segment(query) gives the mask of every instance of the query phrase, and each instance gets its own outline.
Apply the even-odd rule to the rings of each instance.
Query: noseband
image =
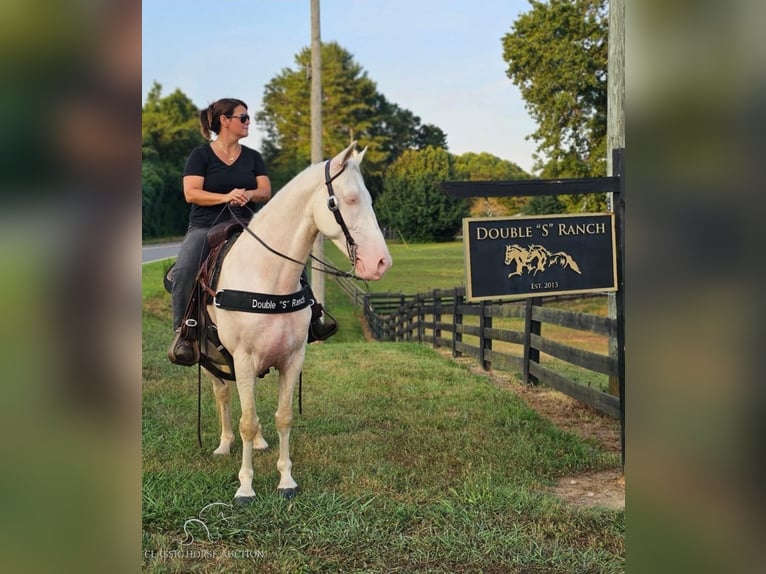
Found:
[[[347,250],[352,266],[354,266],[356,262],[357,245],[352,237],[340,211],[340,206],[339,201],[333,190],[332,182],[345,171],[345,165],[338,173],[331,177],[330,174],[330,161],[325,162],[325,184],[329,195],[327,203],[328,208],[333,214],[336,221],[343,231],[345,237]]]

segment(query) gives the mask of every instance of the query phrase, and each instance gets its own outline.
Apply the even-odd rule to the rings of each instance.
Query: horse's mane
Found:
[[[272,197],[256,214],[253,220],[259,219],[266,213],[277,208],[283,203],[291,199],[293,194],[300,190],[305,191],[309,193],[314,190],[318,183],[324,183],[324,167],[325,161],[319,163],[310,165],[305,168],[274,193]],[[347,161],[347,169],[350,167],[358,167],[359,160],[356,153]],[[320,174],[318,178],[316,171]]]

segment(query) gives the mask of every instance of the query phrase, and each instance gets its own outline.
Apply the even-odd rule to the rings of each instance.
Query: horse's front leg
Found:
[[[293,392],[302,368],[305,348],[300,351],[301,356],[292,362],[289,367],[280,372],[278,406],[275,416],[275,424],[279,439],[279,455],[277,463],[277,468],[280,474],[280,481],[278,487],[279,494],[285,498],[289,499],[293,497],[299,492],[299,488],[291,473],[292,467],[290,456],[289,441],[293,416],[292,408]]]
[[[240,399],[242,412],[239,423],[239,429],[243,445],[242,452],[242,462],[239,474],[240,486],[235,495],[235,500],[241,502],[246,501],[255,497],[255,493],[252,488],[253,471],[252,460],[252,452],[256,437],[261,437],[261,425],[255,409],[255,398],[254,394],[255,380],[255,372],[249,354],[242,357],[235,357],[235,368],[237,376],[237,387]]]

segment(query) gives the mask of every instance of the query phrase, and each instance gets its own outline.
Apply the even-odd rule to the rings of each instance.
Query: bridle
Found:
[[[357,246],[344,220],[340,211],[340,205],[338,199],[335,194],[331,183],[346,170],[346,165],[334,176],[330,177],[330,161],[325,162],[325,183],[328,193],[327,207],[333,214],[337,223],[341,228],[345,236],[347,251],[353,268],[356,260]]]
[[[339,269],[330,263],[319,259],[310,253],[310,258],[321,265],[318,267],[311,265],[312,270],[318,271],[342,277],[360,279],[353,274],[356,262],[356,255],[358,246],[354,240],[341,214],[339,201],[332,187],[332,182],[346,170],[345,164],[334,176],[330,177],[330,161],[325,162],[325,183],[328,193],[327,207],[333,214],[345,237],[347,250],[352,267],[350,271],[346,272]],[[264,247],[271,253],[304,267],[307,263],[300,261],[278,251],[270,246],[250,229],[247,224],[241,222],[229,203],[227,206],[232,216],[242,225],[244,230],[259,242]]]

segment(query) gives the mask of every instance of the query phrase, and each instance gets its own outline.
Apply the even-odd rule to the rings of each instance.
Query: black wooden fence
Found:
[[[543,334],[543,325],[552,325],[601,335],[605,340],[616,335],[616,320],[605,317],[544,306],[556,300],[583,299],[582,295],[534,298],[519,302],[469,302],[465,300],[465,289],[461,287],[411,295],[384,293],[361,293],[349,280],[340,280],[341,287],[360,305],[372,336],[380,341],[409,341],[450,348],[454,357],[467,356],[477,359],[484,369],[497,369],[520,374],[525,383],[534,384],[541,382],[566,394],[600,412],[616,418],[620,417],[619,398],[589,384],[574,379],[580,370],[615,377],[619,375],[617,358],[564,344]],[[545,364],[551,359],[558,359],[557,368]],[[563,364],[575,367],[562,369]]]

